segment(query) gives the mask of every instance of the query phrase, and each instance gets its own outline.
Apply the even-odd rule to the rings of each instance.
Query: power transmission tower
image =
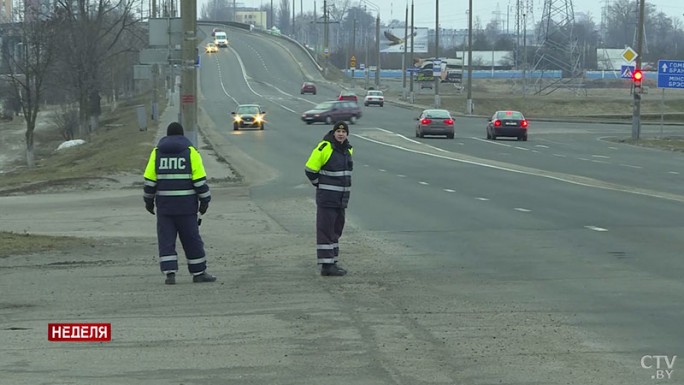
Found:
[[[581,66],[581,51],[578,45],[578,40],[574,33],[575,20],[572,0],[545,0],[540,26],[538,30],[538,47],[535,53],[535,93],[547,95],[561,88],[571,88],[578,94],[582,92],[586,93],[584,86],[584,72]],[[544,73],[549,71],[561,71],[561,77],[548,78],[544,77]]]

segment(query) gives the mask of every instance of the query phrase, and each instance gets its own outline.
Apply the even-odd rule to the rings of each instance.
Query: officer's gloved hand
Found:
[[[152,201],[146,201],[145,204],[146,209],[150,214],[155,215],[154,206],[154,202]]]
[[[199,213],[203,215],[204,214],[205,214],[208,208],[209,202],[200,202],[199,207]]]

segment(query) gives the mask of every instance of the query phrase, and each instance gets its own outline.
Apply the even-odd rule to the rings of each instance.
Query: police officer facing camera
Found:
[[[337,122],[312,152],[305,166],[305,174],[316,189],[316,202],[317,206],[316,223],[316,238],[317,262],[322,276],[343,276],[348,272],[337,264],[339,252],[339,242],[345,223],[345,211],[350,197],[351,187],[351,179],[353,167],[352,148],[348,140],[349,128],[345,122]]]
[[[157,231],[160,266],[162,273],[166,274],[165,284],[175,284],[175,275],[178,270],[178,259],[176,251],[176,238],[179,237],[186,256],[189,271],[192,275],[194,283],[214,282],[217,278],[206,272],[206,260],[203,240],[200,236],[197,213],[203,214],[207,211],[211,196],[206,180],[206,174],[200,154],[190,141],[186,138],[181,124],[174,122],[167,127],[167,136],[161,139],[150,155],[144,174],[144,200],[147,211],[154,215],[156,202]]]

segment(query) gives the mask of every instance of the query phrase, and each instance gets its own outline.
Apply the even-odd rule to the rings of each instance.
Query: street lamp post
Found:
[[[363,0],[364,3],[374,8],[377,13],[376,20],[376,51],[377,57],[376,64],[375,81],[375,85],[378,89],[380,85],[380,73],[381,69],[380,50],[380,7],[368,0]]]
[[[435,36],[435,60],[439,62],[439,0],[435,0],[436,8],[436,13]],[[434,88],[435,92],[434,99],[434,104],[435,108],[439,108],[441,103],[440,104],[439,86],[441,79],[441,75],[440,76],[435,76],[435,83]],[[440,68],[438,68],[439,73],[441,74],[441,62],[440,64]],[[434,69],[433,72],[434,75]]]

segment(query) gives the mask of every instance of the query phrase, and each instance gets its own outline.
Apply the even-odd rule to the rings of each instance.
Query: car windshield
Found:
[[[328,110],[334,107],[334,103],[330,102],[325,102],[317,105],[316,105],[314,109],[317,110]]]
[[[243,107],[239,107],[237,111],[238,114],[258,114],[259,112],[259,108],[255,106],[241,106]]]
[[[368,96],[379,96],[383,95],[382,91],[369,91],[368,94]]]
[[[502,111],[498,112],[497,117],[499,119],[515,119],[520,120],[524,119],[522,113],[515,111]]]
[[[430,111],[425,111],[425,114],[426,118],[441,119],[446,119],[451,118],[450,113],[449,115],[448,111],[442,110],[428,110]]]

